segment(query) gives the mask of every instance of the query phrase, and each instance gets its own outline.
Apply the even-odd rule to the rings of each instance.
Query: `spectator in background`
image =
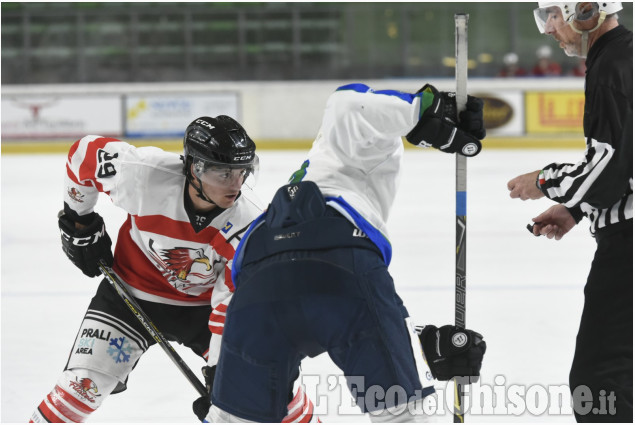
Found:
[[[551,59],[552,55],[552,48],[548,45],[543,45],[536,50],[537,61],[532,71],[533,76],[545,77],[560,76],[562,75],[562,69],[560,65],[556,62]]]
[[[527,75],[527,71],[518,65],[519,58],[516,53],[511,52],[504,55],[503,60],[504,67],[499,71],[498,76],[501,77],[522,77]]]
[[[586,62],[585,58],[579,58],[575,66],[570,69],[568,73],[569,76],[582,77],[586,76]]]

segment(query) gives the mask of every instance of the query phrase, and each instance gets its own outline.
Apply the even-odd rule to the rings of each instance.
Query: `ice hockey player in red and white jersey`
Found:
[[[263,206],[251,190],[257,176],[258,164],[255,144],[238,122],[227,116],[197,118],[187,127],[184,138],[184,154],[169,153],[155,147],[137,148],[121,140],[97,136],[86,136],[75,143],[69,151],[65,179],[64,207],[59,216],[63,250],[72,262],[88,277],[101,275],[97,261],[103,260],[112,265],[143,309],[168,339],[185,345],[208,361],[203,373],[210,388],[221,344],[227,306],[234,290],[231,274],[234,253],[242,235],[250,224],[261,212]],[[125,391],[128,376],[147,349],[155,343],[106,280],[102,280],[85,314],[64,370],[53,389],[33,412],[29,422],[84,422],[102,403],[106,396]],[[114,255],[104,221],[94,209],[100,192],[107,194],[114,204],[127,212],[127,219],[120,229]],[[289,400],[294,416],[284,419],[312,421],[312,404],[300,388],[295,398]],[[198,406],[204,418],[210,406],[199,401]]]

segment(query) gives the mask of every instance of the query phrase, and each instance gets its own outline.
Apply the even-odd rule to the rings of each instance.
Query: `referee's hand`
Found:
[[[518,176],[508,182],[507,187],[510,192],[510,198],[519,198],[523,200],[533,199],[532,200],[538,199],[544,196],[540,189],[536,185],[537,178],[540,171],[539,170]]]
[[[533,234],[537,236],[543,235],[550,239],[560,240],[567,233],[577,224],[574,218],[569,212],[565,206],[559,204],[551,207],[536,217],[531,220],[534,222],[533,229]]]

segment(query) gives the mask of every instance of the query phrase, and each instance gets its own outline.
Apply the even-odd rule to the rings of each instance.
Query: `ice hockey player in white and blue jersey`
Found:
[[[427,85],[414,94],[388,90],[375,91],[363,84],[352,84],[338,88],[328,100],[319,133],[306,160],[292,176],[289,184],[278,190],[265,213],[255,220],[237,248],[232,271],[236,291],[227,312],[224,337],[212,390],[212,407],[207,419],[213,422],[278,422],[288,414],[286,401],[297,377],[302,359],[326,352],[348,379],[349,387],[361,410],[369,413],[372,421],[415,421],[426,419],[414,405],[419,400],[433,393],[432,378],[448,380],[455,376],[470,376],[477,380],[486,346],[481,334],[449,325],[439,327],[428,325],[418,335],[388,271],[392,253],[386,223],[398,186],[403,147],[402,136],[415,145],[473,157],[481,151],[481,140],[484,136],[481,99],[469,97],[467,108],[458,119],[454,95]]]

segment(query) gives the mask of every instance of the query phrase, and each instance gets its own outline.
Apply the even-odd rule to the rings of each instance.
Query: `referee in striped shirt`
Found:
[[[586,57],[585,101],[583,127],[586,140],[585,157],[576,164],[550,164],[540,170],[519,176],[508,182],[511,197],[525,200],[546,197],[558,203],[535,218],[528,227],[535,236],[542,235],[559,240],[585,216],[591,220],[591,232],[598,243],[585,288],[585,300],[569,382],[573,397],[574,413],[578,422],[633,422],[633,211],[632,149],[633,145],[633,67],[632,32],[618,24],[617,13],[622,7],[620,2],[604,3],[540,3],[534,14],[540,31],[553,36],[569,56]],[[582,392],[587,386],[590,392]]]

